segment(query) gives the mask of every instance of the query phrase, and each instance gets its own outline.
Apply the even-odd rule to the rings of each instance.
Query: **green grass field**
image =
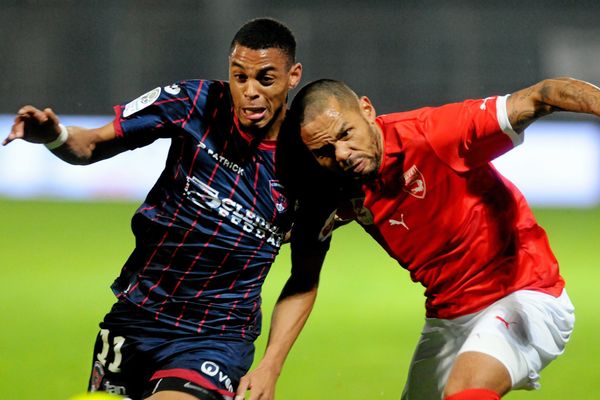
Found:
[[[66,399],[71,395],[85,391],[98,323],[113,302],[109,286],[132,248],[133,240],[128,223],[137,204],[112,202],[96,203],[78,203],[1,200],[0,205],[0,266],[2,272],[0,298],[0,399]],[[334,242],[323,273],[319,297],[314,312],[288,360],[279,382],[277,398],[281,400],[360,399],[399,399],[413,348],[421,328],[424,313],[422,290],[355,225],[349,225],[336,232]],[[546,369],[542,375],[542,390],[534,393],[514,392],[507,399],[590,399],[596,397],[600,375],[597,368],[600,352],[597,335],[600,330],[600,316],[597,296],[600,279],[600,208],[583,210],[536,210],[539,221],[546,228],[568,284],[569,293],[577,309],[576,330],[565,354]],[[264,350],[269,315],[280,288],[287,277],[289,252],[286,247],[268,277],[263,296],[265,319],[264,334],[257,343],[257,358]]]

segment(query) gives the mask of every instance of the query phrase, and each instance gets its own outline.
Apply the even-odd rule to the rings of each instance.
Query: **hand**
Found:
[[[59,120],[55,113],[49,108],[44,109],[43,111],[31,106],[24,106],[18,112],[9,134],[1,144],[6,145],[16,139],[21,139],[33,143],[48,143],[56,139],[60,133]]]
[[[242,377],[238,386],[236,393],[235,400],[244,400],[246,391],[250,389],[250,396],[247,400],[273,400],[275,393],[275,387],[278,376],[274,369],[266,366],[259,365],[257,368]]]

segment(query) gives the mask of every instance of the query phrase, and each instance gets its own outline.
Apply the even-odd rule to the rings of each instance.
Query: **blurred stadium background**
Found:
[[[13,113],[23,104],[51,107],[64,116],[64,123],[93,126],[110,120],[112,105],[132,99],[154,87],[189,78],[226,79],[228,42],[241,24],[252,17],[270,16],[283,20],[293,29],[299,42],[297,58],[304,64],[304,83],[324,76],[345,80],[361,94],[367,94],[381,113],[511,92],[547,77],[569,75],[600,85],[600,2],[547,0],[488,2],[467,0],[457,1],[337,1],[203,0],[142,1],[0,0],[0,115],[0,135],[7,135]],[[18,142],[0,150],[0,399],[63,399],[85,390],[97,324],[113,302],[109,287],[133,245],[128,222],[138,203],[160,172],[168,141],[88,167],[65,166],[40,147]],[[338,231],[323,276],[318,305],[288,361],[278,387],[278,399],[398,399],[423,317],[422,290],[353,224]],[[525,145],[498,160],[496,165],[524,191],[549,234],[578,313],[576,331],[565,355],[544,372],[541,392],[509,394],[508,399],[594,399],[600,374],[595,367],[600,356],[596,333],[600,328],[596,296],[600,273],[600,122],[594,118],[571,115],[555,115],[529,128]],[[288,254],[285,248],[267,281],[264,294],[265,333],[270,311],[288,271]],[[259,358],[264,347],[265,334],[256,345]]]

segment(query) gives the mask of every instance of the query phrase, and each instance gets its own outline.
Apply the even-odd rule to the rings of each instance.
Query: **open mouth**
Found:
[[[256,121],[260,120],[264,118],[266,113],[266,108],[264,107],[244,107],[242,110],[244,117],[252,121]]]

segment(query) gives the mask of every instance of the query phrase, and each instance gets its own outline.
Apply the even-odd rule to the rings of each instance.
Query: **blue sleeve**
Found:
[[[114,125],[117,136],[123,140],[127,148],[132,149],[147,145],[159,138],[171,138],[178,130],[184,124],[195,114],[195,118],[202,118],[202,105],[206,103],[206,99],[210,82],[202,80],[183,81],[162,87],[157,87],[127,103],[115,106],[114,110],[116,115]]]

